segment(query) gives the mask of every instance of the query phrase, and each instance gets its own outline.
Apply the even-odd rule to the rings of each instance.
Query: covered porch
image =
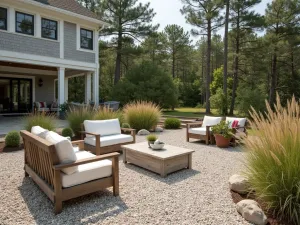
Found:
[[[53,103],[57,102],[57,106],[67,101],[71,101],[88,104],[93,101],[96,105],[99,103],[98,89],[99,85],[99,78],[98,69],[77,69],[65,67],[54,67],[8,62],[0,61],[0,115],[11,115],[24,114],[33,112],[34,108],[35,102],[46,102],[46,106],[50,108]],[[71,91],[68,84],[78,77],[81,77],[77,95],[73,95],[77,90],[73,88]],[[72,99],[68,99],[71,93]]]

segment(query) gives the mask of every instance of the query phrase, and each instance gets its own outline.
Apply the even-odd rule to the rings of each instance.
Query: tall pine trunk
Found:
[[[224,101],[223,105],[224,103],[223,114],[226,115],[227,113],[227,88],[228,64],[228,33],[229,15],[229,0],[226,0],[226,8],[225,25],[224,43],[224,68],[223,85],[223,91],[225,103]]]
[[[172,55],[172,76],[174,80],[175,77],[175,53],[173,50]]]
[[[207,42],[207,64],[206,85],[206,114],[210,114],[211,113],[210,108],[210,93],[211,75],[211,22],[212,21],[208,20],[207,37],[208,37]]]
[[[273,54],[272,61],[272,70],[270,80],[270,88],[269,99],[269,103],[271,107],[274,107],[275,102],[276,98],[276,94],[277,80],[277,55],[276,50],[275,48],[275,53]]]
[[[119,32],[117,44],[117,54],[116,61],[115,72],[114,83],[115,85],[119,82],[121,73],[121,59],[122,55],[121,57],[122,45],[122,34],[123,33]]]

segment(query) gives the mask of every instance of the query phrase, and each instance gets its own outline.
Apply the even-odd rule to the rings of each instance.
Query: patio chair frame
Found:
[[[186,129],[186,141],[189,142],[189,139],[192,138],[205,141],[206,145],[213,144],[215,139],[214,138],[213,134],[210,131],[210,127],[212,126],[206,126],[206,134],[204,135],[199,134],[189,133],[189,129],[192,128],[202,127],[203,121],[198,122],[188,123]]]
[[[24,154],[25,164],[24,168],[26,177],[30,176],[33,180],[54,204],[55,214],[62,212],[62,203],[67,200],[95,192],[109,187],[113,187],[113,196],[119,196],[119,161],[118,159],[119,153],[113,153],[75,161],[74,163],[70,163],[60,164],[56,152],[55,145],[27,131],[20,131],[24,145]],[[62,169],[85,164],[102,160],[111,158],[112,162],[112,175],[108,177],[95,180],[67,188],[62,188],[62,182],[61,171]],[[84,141],[73,141],[72,144],[78,145],[80,150],[84,149]]]
[[[101,147],[101,141],[100,143],[101,136],[100,134],[92,133],[85,131],[84,124],[81,124],[81,138],[83,141],[86,135],[91,135],[95,136],[96,142],[96,146],[90,145],[86,143],[84,143],[84,146],[85,150],[89,151],[97,155],[100,155],[115,152],[119,152],[122,150],[121,147],[123,145],[130,144],[134,144],[136,141],[136,131],[135,129],[127,128],[121,128],[121,132],[122,134],[127,133],[131,133],[129,134],[133,137],[133,141],[124,143]]]

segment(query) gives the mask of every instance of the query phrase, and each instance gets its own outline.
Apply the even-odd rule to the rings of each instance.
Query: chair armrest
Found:
[[[124,132],[129,132],[132,134],[130,135],[135,135],[136,131],[136,129],[128,128],[121,128],[121,131]]]
[[[94,133],[85,131],[80,131],[80,133],[85,134],[92,135],[96,137],[99,136],[99,137],[102,135]]]
[[[54,170],[59,170],[71,167],[80,165],[94,162],[99,161],[106,159],[109,159],[114,158],[119,156],[120,154],[116,152],[107,154],[103,155],[99,155],[94,157],[92,157],[85,159],[78,160],[72,163],[66,163],[55,165],[53,167]]]
[[[202,120],[201,122],[197,122],[187,123],[187,128],[189,129],[190,128],[197,127],[201,127],[203,123]]]
[[[83,150],[84,148],[84,140],[79,140],[77,141],[72,141],[71,143],[74,145],[78,145],[80,150]]]

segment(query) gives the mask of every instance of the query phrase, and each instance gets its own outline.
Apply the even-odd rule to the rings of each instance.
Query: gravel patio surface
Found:
[[[9,224],[13,225],[20,224],[51,224],[56,225],[61,224],[65,225],[70,224],[151,224],[223,224],[230,225],[248,224],[236,211],[228,186],[228,178],[233,174],[239,172],[242,166],[241,162],[243,155],[239,148],[221,149],[209,146],[191,139],[191,143],[185,142],[185,129],[173,131],[164,131],[159,138],[169,144],[196,150],[193,156],[193,170],[184,170],[171,174],[166,178],[162,178],[158,175],[130,164],[124,165],[120,156],[120,197],[114,197],[111,189],[64,202],[62,214],[55,216],[53,212],[53,204],[28,177],[24,178],[23,165],[23,151],[4,153],[0,153],[0,224]],[[137,136],[137,142],[145,141],[145,137]]]

